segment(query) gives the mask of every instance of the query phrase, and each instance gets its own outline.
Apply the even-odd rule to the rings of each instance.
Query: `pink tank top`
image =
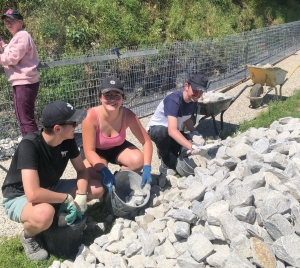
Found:
[[[118,135],[113,137],[109,137],[103,136],[103,135],[100,129],[100,122],[97,111],[96,110],[94,106],[93,108],[97,116],[98,126],[98,128],[96,132],[96,148],[104,150],[112,148],[120,145],[123,144],[126,138],[126,131],[124,127],[124,122],[127,110],[127,109],[123,107],[122,121],[122,125],[120,131]]]

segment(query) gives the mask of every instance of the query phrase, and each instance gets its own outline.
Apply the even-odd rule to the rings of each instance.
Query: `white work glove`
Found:
[[[205,156],[207,153],[211,148],[215,148],[217,146],[214,144],[207,144],[203,146],[198,145],[194,144],[192,146],[192,150],[188,150],[187,153],[187,154],[196,155],[200,155]]]
[[[87,194],[76,194],[74,201],[76,208],[76,214],[77,218],[81,218],[84,214],[87,209]]]
[[[188,156],[189,154],[194,155],[198,155],[202,149],[204,147],[202,146],[193,144],[192,147],[192,149],[187,151]]]

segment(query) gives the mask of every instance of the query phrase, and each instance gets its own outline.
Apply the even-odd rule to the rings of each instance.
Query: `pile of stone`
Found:
[[[150,190],[146,188],[148,187],[144,187],[144,189],[135,190],[131,191],[129,195],[125,197],[125,202],[127,205],[134,206],[140,206],[146,202],[147,192]],[[148,183],[149,187],[150,189],[150,185]]]
[[[236,267],[275,267],[300,267],[300,164],[300,119],[287,117],[274,122],[269,128],[252,128],[238,136],[221,141],[219,147],[208,152],[206,167],[195,167],[195,176],[178,178],[172,175],[160,178],[157,185],[152,186],[150,203],[148,208],[133,220],[118,218],[109,234],[100,236],[88,247],[82,245],[74,262],[66,261],[62,263],[55,261],[51,267],[88,267],[158,267],[202,268],[217,267],[227,268]]]
[[[12,158],[16,150],[18,145],[22,139],[22,137],[18,137],[17,139],[13,139],[9,138],[3,139],[0,140],[0,159],[1,161],[6,160]]]
[[[210,92],[204,93],[204,94],[202,98],[201,97],[200,102],[207,103],[215,102],[223,100],[230,98],[231,99],[232,97],[220,92],[208,91]]]

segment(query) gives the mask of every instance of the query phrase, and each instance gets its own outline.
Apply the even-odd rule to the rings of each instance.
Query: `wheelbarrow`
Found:
[[[235,96],[225,96],[224,99],[208,102],[206,103],[202,101],[204,100],[198,100],[197,106],[196,119],[195,121],[199,123],[205,119],[211,117],[213,120],[214,129],[217,136],[219,136],[219,134],[223,129],[223,116],[225,112],[234,102],[248,87],[253,86],[253,84],[249,84],[251,85],[247,85]],[[221,126],[220,130],[218,130],[215,118],[215,117],[220,114],[220,120]],[[201,115],[205,115],[204,116],[200,118]]]
[[[285,83],[288,79],[286,76],[288,72],[281,68],[273,66],[269,64],[262,66],[257,66],[247,65],[249,74],[250,74],[250,78],[254,84],[250,91],[248,98],[250,99],[250,104],[252,108],[258,108],[262,104],[264,96],[268,94],[271,90],[275,89],[276,100],[282,99],[282,88]],[[293,70],[289,76],[290,77],[295,71],[299,66],[298,64]],[[265,92],[264,88],[265,86],[269,87],[265,94],[263,93]],[[278,91],[277,86],[279,86],[279,96]]]

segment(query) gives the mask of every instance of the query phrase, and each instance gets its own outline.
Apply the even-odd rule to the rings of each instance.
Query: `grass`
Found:
[[[271,123],[281,118],[286,117],[291,117],[300,118],[300,90],[295,90],[294,94],[290,97],[283,101],[273,101],[269,103],[267,110],[261,113],[254,119],[250,121],[246,121],[239,125],[233,130],[229,132],[223,131],[223,133],[220,133],[220,138],[224,139],[229,136],[234,136],[247,130],[252,127],[256,128],[265,127],[270,127]]]
[[[62,262],[65,260],[52,255],[46,260],[44,261],[29,261],[26,256],[21,243],[19,236],[14,236],[9,238],[5,237],[0,237],[0,268],[12,268],[16,267],[21,268],[47,268],[51,266],[54,260],[58,260]],[[103,202],[98,202],[93,205],[88,207],[87,214],[92,217],[95,221],[100,222],[104,222],[106,217],[110,214],[106,208]],[[86,231],[83,232],[82,243],[87,246],[91,245],[96,237],[98,237],[103,234],[103,233],[99,228],[94,230]],[[105,233],[109,233],[111,228],[111,224],[106,227]]]
[[[270,103],[267,111],[263,112],[253,120],[243,123],[236,128],[234,132],[230,133],[222,133],[222,138],[225,138],[230,135],[236,135],[236,133],[243,132],[252,127],[256,128],[265,127],[269,127],[272,122],[284,117],[290,117],[300,118],[300,91],[296,90],[294,95],[281,102],[279,101],[275,101]],[[41,268],[48,267],[52,264],[54,260],[63,260],[58,259],[54,256],[50,256],[49,260],[36,262],[37,261],[28,261],[26,256],[24,253],[19,237],[3,238],[0,238],[0,268],[15,267]],[[104,222],[104,219],[110,214],[103,203],[96,203],[88,208],[87,214],[92,217],[96,222]],[[95,238],[102,234],[101,230],[94,230],[83,233],[83,243],[88,246],[88,245],[92,244]],[[107,234],[110,230],[111,226],[108,226],[105,232]]]

